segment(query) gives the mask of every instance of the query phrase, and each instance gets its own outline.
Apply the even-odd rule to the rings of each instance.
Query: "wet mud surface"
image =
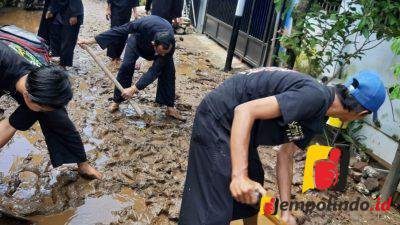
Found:
[[[77,174],[76,165],[65,165],[55,169],[51,167],[44,140],[38,123],[26,132],[18,132],[11,142],[0,151],[0,196],[1,208],[29,218],[40,225],[77,224],[129,224],[140,225],[151,224],[160,225],[177,224],[187,164],[187,158],[192,124],[196,108],[205,94],[213,89],[230,75],[221,71],[223,59],[212,52],[219,50],[219,46],[211,47],[201,43],[203,36],[195,34],[177,37],[177,49],[175,55],[175,62],[177,70],[176,91],[179,96],[175,105],[187,119],[186,123],[165,117],[165,109],[155,104],[156,82],[143,91],[134,99],[146,113],[140,119],[128,104],[123,104],[119,112],[112,114],[107,112],[113,90],[112,84],[86,52],[77,46],[75,52],[74,67],[69,69],[74,90],[74,97],[68,107],[69,114],[81,134],[90,163],[103,173],[103,181],[89,181],[82,178]],[[319,212],[308,215],[296,212],[297,216],[306,224],[400,224],[398,213],[392,210],[386,213],[366,212]],[[103,12],[106,1],[84,0],[85,10],[85,21],[81,31],[80,37],[91,37],[109,27]],[[301,159],[296,163],[293,194],[296,199],[319,200],[326,201],[330,196],[350,200],[360,196],[372,202],[376,202],[355,192],[351,182],[347,194],[329,193],[313,193],[301,196],[302,171],[304,167],[304,158],[297,156]],[[10,10],[0,12],[0,25],[13,23],[35,33],[41,12],[27,13]],[[265,187],[273,194],[277,193],[275,166],[277,148],[269,148],[263,147],[260,151],[265,171]],[[10,98],[3,96],[0,101],[0,108],[4,109],[4,113],[0,113],[0,119],[9,116],[17,105]],[[106,64],[111,65],[104,51],[98,47],[92,46]],[[141,69],[135,73],[135,81],[150,66],[149,62],[143,61]],[[20,19],[25,18],[36,22],[27,24]],[[5,217],[0,217],[0,224],[7,224]]]

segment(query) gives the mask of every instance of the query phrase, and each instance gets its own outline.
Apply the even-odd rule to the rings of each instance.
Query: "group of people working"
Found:
[[[372,113],[376,116],[378,110],[385,100],[386,90],[378,74],[370,71],[361,72],[352,77],[345,83],[330,87],[324,85],[309,76],[290,70],[275,68],[260,68],[233,75],[204,97],[196,111],[190,143],[188,166],[179,221],[179,225],[227,225],[234,219],[245,219],[245,225],[256,224],[255,214],[259,211],[253,206],[257,201],[255,193],[266,194],[263,187],[264,173],[257,149],[261,145],[281,145],[277,155],[276,171],[280,200],[290,202],[293,156],[298,149],[304,150],[315,135],[321,132],[326,116],[336,117],[345,122],[360,119]],[[0,149],[10,140],[17,130],[27,130],[38,120],[40,124],[49,150],[51,161],[54,167],[67,163],[78,163],[80,174],[87,177],[101,179],[101,174],[91,166],[87,161],[80,136],[67,114],[65,107],[72,98],[71,86],[67,74],[64,70],[54,66],[34,67],[6,46],[0,43],[0,93],[9,93],[20,105],[10,117],[0,122]],[[114,59],[118,58],[125,46],[124,58],[117,75],[117,79],[125,89],[121,92],[115,89],[110,111],[115,112],[121,102],[132,97],[158,78],[156,102],[167,107],[167,115],[180,119],[182,118],[174,107],[175,95],[175,70],[173,58],[175,47],[174,31],[171,24],[178,14],[166,18],[155,15],[148,16],[129,22],[131,10],[124,9],[127,14],[119,17],[114,14],[122,9],[112,9],[127,1],[109,0],[107,12],[113,23],[113,18],[118,17],[111,29],[87,40],[79,40],[80,45],[96,43],[102,48],[108,48],[107,55]],[[79,18],[82,7],[80,0],[53,0],[44,16],[63,28],[69,31],[74,38],[60,41],[66,45],[75,44],[77,31],[83,19]],[[154,62],[149,70],[132,86],[132,80],[136,60],[140,57]],[[282,211],[282,218],[288,225],[295,225],[296,221],[290,211]],[[65,66],[67,61],[61,60],[60,64]]]

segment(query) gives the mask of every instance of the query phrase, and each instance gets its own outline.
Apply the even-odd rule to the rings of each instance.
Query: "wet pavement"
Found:
[[[187,157],[192,124],[196,108],[206,93],[213,89],[231,74],[222,72],[224,52],[221,47],[201,35],[194,34],[178,37],[175,61],[177,70],[176,87],[179,98],[176,102],[176,106],[188,120],[184,123],[165,116],[165,108],[160,107],[154,102],[156,90],[156,81],[134,99],[146,113],[140,119],[128,104],[122,104],[119,112],[110,115],[107,110],[113,91],[113,86],[93,60],[78,46],[75,50],[74,67],[69,70],[74,91],[74,97],[68,107],[69,114],[81,134],[90,163],[103,173],[104,180],[89,181],[78,176],[75,165],[65,165],[55,169],[51,167],[43,137],[37,123],[28,132],[18,132],[17,136],[0,153],[0,171],[4,173],[0,178],[0,201],[3,208],[34,220],[38,225],[117,224],[128,224],[143,225],[147,224],[162,225],[177,224],[187,163]],[[92,0],[83,0],[85,7],[85,20],[80,36],[87,38],[107,29],[108,24],[103,13],[106,1]],[[400,220],[395,212],[388,213],[378,221],[376,213],[351,215],[347,212],[329,214],[335,223],[328,222],[326,212],[308,216],[300,214],[307,224],[351,224],[350,218],[359,215],[378,225],[380,220],[388,224],[398,224]],[[0,10],[0,24],[14,24],[36,32],[41,12],[28,12],[17,9]],[[275,181],[275,170],[276,148],[261,148],[260,152],[265,171],[265,187],[272,193],[278,193]],[[0,108],[5,110],[4,115],[9,116],[17,105],[10,98],[3,96],[0,101]],[[111,64],[104,51],[97,46],[92,46],[107,65]],[[135,73],[135,81],[151,64],[145,61],[139,71]],[[351,189],[349,194],[342,196],[343,200],[359,196]],[[299,185],[293,189],[293,196],[301,198]],[[302,171],[304,164],[299,163],[296,167],[296,171]],[[234,66],[244,66],[236,61]],[[309,198],[323,199],[313,195]],[[0,218],[0,225],[6,221]]]

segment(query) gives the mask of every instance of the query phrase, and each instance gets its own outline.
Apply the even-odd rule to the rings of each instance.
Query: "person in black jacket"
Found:
[[[111,28],[113,27],[120,26],[130,21],[133,12],[135,18],[137,18],[136,8],[139,4],[138,0],[108,0],[106,11],[106,16],[107,20],[111,20]],[[112,60],[115,65],[119,63],[121,54],[122,54],[128,35],[122,37],[120,42],[116,42],[112,45],[107,48],[107,54]]]
[[[80,28],[83,22],[84,12],[83,4],[81,0],[52,0],[50,5],[46,14],[46,19],[52,19],[52,24],[50,38],[54,40],[53,43],[56,42],[54,45],[54,52],[59,53],[60,59],[60,65],[65,68],[65,67],[73,65],[73,56]]]
[[[147,12],[151,10],[151,14],[154,15],[159,16],[167,20],[168,22],[173,23],[177,22],[177,21],[181,16],[182,18],[182,13],[184,1],[182,0],[147,0],[146,3],[145,9]]]
[[[81,138],[73,123],[69,118],[65,107],[72,98],[72,92],[67,73],[61,68],[54,66],[47,66],[35,67],[15,51],[6,45],[0,42],[0,96],[7,93],[19,103],[18,108],[14,111],[10,117],[0,121],[0,150],[13,137],[17,130],[26,131],[38,120],[49,151],[51,162],[54,168],[63,164],[74,163],[78,163],[78,172],[85,177],[101,179],[101,174],[89,165]]]
[[[109,30],[98,35],[94,39],[88,40],[80,40],[78,44],[87,44],[98,43],[102,49],[107,48],[113,45],[127,35],[131,33],[126,45],[123,61],[118,72],[117,79],[125,89],[122,94],[116,87],[114,93],[113,104],[111,104],[109,111],[114,112],[118,110],[121,102],[132,97],[140,90],[142,90],[158,78],[158,84],[156,98],[156,102],[167,107],[166,115],[180,120],[184,120],[175,107],[174,109],[175,95],[175,68],[173,59],[173,55],[175,50],[175,41],[173,29],[170,23],[161,17],[151,15],[125,24],[121,26],[112,28]],[[145,74],[140,78],[136,84],[131,86],[136,60],[140,57],[150,61],[152,60],[153,64]]]

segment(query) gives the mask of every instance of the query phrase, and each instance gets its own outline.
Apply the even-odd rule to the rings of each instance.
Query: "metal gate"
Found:
[[[273,0],[247,0],[245,7],[235,53],[245,61],[254,66],[265,66],[275,23],[275,17]],[[228,47],[231,34],[235,11],[238,0],[208,0],[205,23],[204,32],[210,37],[222,45]]]

